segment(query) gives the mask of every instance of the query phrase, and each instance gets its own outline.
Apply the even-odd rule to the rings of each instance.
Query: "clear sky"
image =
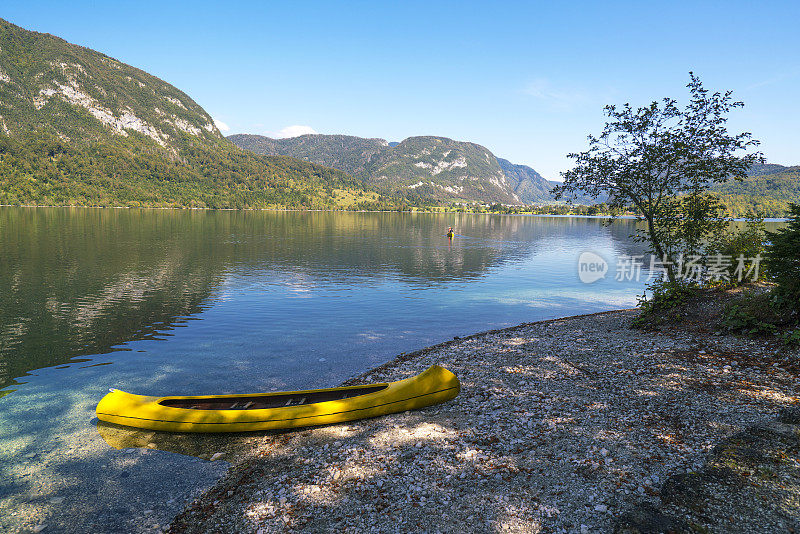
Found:
[[[800,1],[557,2],[331,1],[195,2],[27,1],[1,3],[0,16],[24,28],[52,34],[99,51],[161,77],[186,92],[233,133],[283,134],[311,129],[322,134],[339,133],[399,141],[413,135],[438,135],[480,143],[501,157],[532,166],[550,180],[569,167],[568,152],[584,150],[586,134],[599,132],[603,126],[602,106],[608,103],[644,104],[667,95],[685,101],[689,70],[698,74],[709,90],[732,90],[747,106],[731,115],[730,129],[752,131],[771,163],[800,164]]]

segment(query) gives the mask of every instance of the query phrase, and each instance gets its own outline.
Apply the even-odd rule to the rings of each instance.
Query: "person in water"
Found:
[[[454,232],[452,227],[450,227],[448,228],[447,237],[451,239],[454,237]]]

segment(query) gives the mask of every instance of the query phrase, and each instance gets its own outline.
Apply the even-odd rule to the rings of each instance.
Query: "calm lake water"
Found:
[[[634,306],[645,281],[614,281],[613,266],[619,256],[642,254],[641,246],[629,239],[636,222],[622,219],[609,225],[592,218],[411,214],[0,208],[0,532],[47,524],[47,532],[134,531],[167,522],[187,500],[214,482],[227,469],[224,461],[205,461],[212,452],[225,452],[224,460],[236,458],[235,443],[246,443],[251,437],[170,436],[97,425],[93,408],[110,387],[151,395],[247,392],[332,386],[404,352],[475,332],[549,318]],[[578,281],[577,256],[588,249],[610,262],[613,274],[590,285]],[[451,243],[444,236],[447,226],[454,225],[457,236]]]

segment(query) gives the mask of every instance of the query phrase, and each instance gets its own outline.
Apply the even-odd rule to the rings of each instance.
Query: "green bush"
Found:
[[[792,331],[788,331],[780,335],[781,341],[786,345],[794,347],[800,346],[800,328],[799,328]]]
[[[770,242],[765,253],[765,266],[769,278],[777,284],[775,291],[777,305],[791,314],[791,319],[796,322],[800,314],[800,205],[790,204],[790,220],[787,226],[775,232],[767,232],[767,236]]]
[[[649,285],[646,289],[652,292],[651,297],[648,299],[645,292],[638,300],[638,306],[641,312],[633,321],[633,326],[641,328],[647,327],[653,324],[656,318],[683,304],[698,293],[699,287],[695,284],[688,284],[681,281],[659,281]]]
[[[724,331],[744,334],[750,336],[768,336],[775,335],[778,331],[776,323],[780,322],[780,318],[775,315],[774,306],[772,306],[772,297],[768,292],[756,295],[748,295],[729,304],[723,309],[720,325]]]
[[[730,287],[736,287],[746,283],[760,280],[765,278],[764,272],[759,263],[765,251],[765,244],[766,234],[763,220],[750,214],[743,229],[727,229],[716,234],[707,248],[712,260],[715,255],[732,260],[725,270],[725,275],[715,284],[712,280],[712,285],[720,285]]]

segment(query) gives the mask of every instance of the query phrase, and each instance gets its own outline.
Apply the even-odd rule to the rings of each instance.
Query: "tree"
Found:
[[[666,98],[635,110],[627,103],[620,108],[613,105],[605,105],[604,112],[609,119],[599,137],[589,136],[588,151],[567,155],[576,162],[572,169],[562,173],[564,183],[552,190],[558,200],[583,192],[595,198],[607,194],[610,208],[634,207],[646,224],[646,229],[638,236],[650,245],[651,252],[664,262],[668,278],[672,283],[677,280],[676,266],[683,256],[696,253],[708,235],[719,232],[724,220],[724,207],[717,197],[707,192],[709,186],[733,178],[742,180],[753,163],[765,161],[761,152],[747,152],[759,144],[748,132],[730,135],[725,127],[728,112],[745,104],[732,100],[732,92],[709,94],[698,78],[690,71],[690,101],[682,111],[674,99]]]

